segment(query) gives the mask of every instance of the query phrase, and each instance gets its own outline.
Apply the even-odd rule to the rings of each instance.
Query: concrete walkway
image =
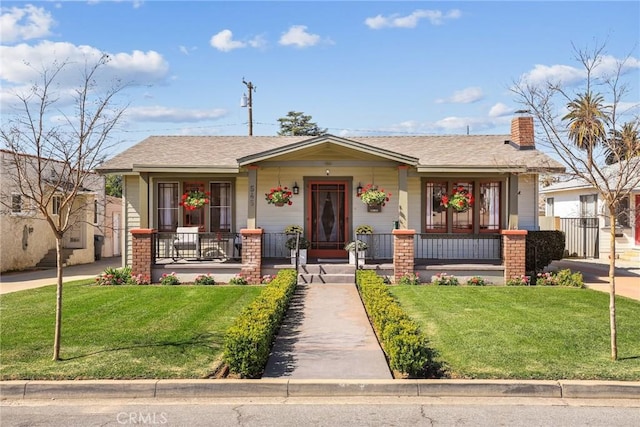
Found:
[[[50,285],[55,285],[56,281],[57,269],[50,269],[34,270],[4,273],[0,277],[0,294],[3,294]],[[64,268],[63,272],[64,278],[64,282],[79,280],[90,278],[94,278],[108,267],[114,267],[118,268],[122,266],[121,257],[116,257],[104,258],[93,263],[69,266]]]
[[[392,376],[354,284],[299,284],[265,369],[263,378],[322,379],[391,379]]]

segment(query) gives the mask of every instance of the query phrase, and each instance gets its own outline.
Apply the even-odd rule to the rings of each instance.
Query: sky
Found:
[[[640,2],[634,1],[493,1],[409,1],[301,1],[90,1],[1,2],[0,26],[0,106],[4,122],[11,115],[15,94],[28,88],[39,77],[36,71],[50,67],[54,60],[76,64],[109,53],[108,74],[131,84],[118,100],[127,110],[114,136],[121,151],[151,135],[248,135],[248,109],[240,106],[241,97],[248,92],[243,80],[253,83],[253,135],[277,135],[279,119],[291,111],[305,112],[322,128],[335,135],[478,134],[508,134],[513,113],[522,107],[509,88],[517,80],[538,81],[548,78],[560,78],[569,85],[578,85],[584,78],[575,51],[605,43],[608,60],[629,58],[625,79],[630,86],[628,105],[637,105],[630,112],[637,115],[640,96]],[[58,80],[63,105],[67,88],[79,81],[71,66]]]

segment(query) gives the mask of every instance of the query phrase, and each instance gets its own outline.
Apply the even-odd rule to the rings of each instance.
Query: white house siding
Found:
[[[139,228],[141,223],[140,220],[139,180],[138,176],[123,176],[123,198],[124,210],[126,218],[124,219],[127,226],[125,233],[126,246],[127,250],[124,254],[123,264],[130,265],[132,258],[132,241],[131,230]]]
[[[236,179],[235,184],[234,206],[235,210],[235,223],[236,231],[247,227],[248,211],[248,180],[247,176],[243,176]]]
[[[321,180],[327,178],[326,169],[330,171],[329,178],[344,179],[349,180],[353,175],[352,186],[349,196],[351,203],[350,217],[352,229],[360,225],[371,225],[376,233],[391,233],[394,221],[398,220],[398,172],[396,168],[388,167],[384,168],[380,167],[375,168],[374,181],[379,188],[392,193],[390,200],[382,209],[381,213],[372,213],[367,211],[367,207],[356,195],[356,188],[360,182],[363,187],[372,182],[372,168],[325,167],[281,169],[275,168],[265,168],[258,171],[257,200],[257,226],[262,228],[268,233],[280,233],[289,225],[296,225],[305,226],[304,205],[305,197],[304,178],[312,179],[317,178]],[[277,207],[266,203],[265,194],[272,188],[278,185],[278,174],[280,174],[280,184],[291,188],[296,181],[300,188],[300,195],[293,195],[293,202],[292,206]]]
[[[538,185],[538,175],[520,175],[518,181],[518,188],[519,192],[518,201],[518,228],[525,230],[538,230],[538,222],[537,218],[538,212],[538,195],[537,191]]]

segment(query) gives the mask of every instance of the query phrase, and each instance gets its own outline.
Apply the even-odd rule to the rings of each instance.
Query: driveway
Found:
[[[41,270],[33,270],[7,273],[3,273],[0,277],[0,294],[4,294],[18,291],[56,284],[56,269],[45,269]],[[63,268],[64,282],[90,278],[94,278],[108,267],[122,267],[122,262],[121,257],[103,258],[99,261],[87,264],[75,265]]]
[[[553,261],[548,269],[553,270],[569,269],[583,273],[584,282],[587,288],[609,293],[609,267],[608,260],[594,259],[564,259],[557,261]],[[623,296],[634,299],[640,300],[640,262],[620,261],[616,260],[616,295]]]

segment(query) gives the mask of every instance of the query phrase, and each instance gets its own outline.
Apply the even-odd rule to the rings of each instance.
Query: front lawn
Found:
[[[640,380],[640,302],[625,298],[617,298],[618,340],[618,361],[610,361],[608,294],[587,289],[540,287],[451,287],[427,285],[423,286],[391,286],[391,290],[411,317],[419,323],[452,378],[549,379],[587,379]]]
[[[46,287],[2,295],[0,299],[1,332],[0,337],[0,379],[85,379],[182,378],[203,378],[209,374],[222,353],[221,346],[224,334],[241,310],[255,298],[264,287],[254,286],[96,286],[90,280],[64,284],[61,361],[52,362],[55,310],[55,285]]]

